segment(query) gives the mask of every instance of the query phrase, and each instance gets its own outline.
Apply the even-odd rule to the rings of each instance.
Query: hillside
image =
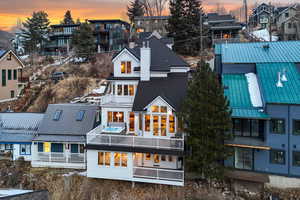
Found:
[[[11,33],[4,31],[0,30],[0,49],[7,49],[11,47],[10,45],[10,41],[13,37],[14,35]]]

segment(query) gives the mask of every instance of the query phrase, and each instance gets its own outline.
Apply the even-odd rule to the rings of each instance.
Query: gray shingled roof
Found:
[[[226,21],[230,21],[228,20],[234,21],[234,17],[233,19],[232,15],[220,15],[216,13],[208,13],[207,15],[207,19],[210,24],[210,22],[214,22],[221,21],[219,22]]]
[[[137,88],[137,92],[134,100],[133,107],[133,111],[143,111],[146,106],[159,96],[163,98],[166,102],[176,110],[180,110],[181,105],[184,98],[186,94],[187,89],[188,79],[187,73],[170,73],[167,78],[153,78],[149,81],[140,81]]]
[[[97,110],[98,106],[93,105],[81,104],[50,104],[48,107],[42,122],[38,130],[38,134],[41,135],[81,135],[85,136],[87,132],[88,132],[94,128]],[[86,111],[82,121],[76,121],[76,117],[77,113],[82,110]],[[53,120],[54,113],[58,110],[62,110],[61,118],[57,121]]]
[[[33,138],[34,141],[39,141],[56,142],[82,142],[84,143],[86,141],[85,136],[69,135],[39,135]]]

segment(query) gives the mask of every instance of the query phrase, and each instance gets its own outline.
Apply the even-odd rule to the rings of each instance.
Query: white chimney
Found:
[[[281,81],[284,82],[288,81],[287,78],[286,74],[286,70],[284,67],[283,72],[281,77]]]
[[[135,42],[129,42],[129,48],[132,49],[135,47]]]
[[[150,73],[151,55],[151,48],[149,46],[149,41],[145,42],[147,43],[143,42],[142,48],[140,48],[140,80],[143,81],[149,81],[150,79]]]
[[[277,87],[283,87],[283,85],[281,81],[281,72],[278,72],[278,80],[276,84]]]

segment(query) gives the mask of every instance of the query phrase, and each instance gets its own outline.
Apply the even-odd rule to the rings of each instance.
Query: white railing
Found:
[[[163,180],[174,181],[178,181],[183,182],[184,180],[184,171],[182,170],[171,170],[155,168],[138,167],[134,167],[133,170],[133,177],[136,178],[146,178]]]
[[[132,104],[134,100],[134,97],[132,96],[120,96],[109,94],[107,94],[101,97],[101,104],[115,103],[118,104]]]
[[[37,156],[34,160],[36,161],[47,162],[54,162],[71,163],[84,163],[85,161],[85,154],[83,153],[71,153],[67,154],[63,153],[45,152],[39,152],[38,151]]]
[[[101,126],[97,130],[100,132],[96,133],[91,133],[87,134],[87,143],[90,144],[100,145],[117,146],[141,147],[149,148],[175,150],[184,150],[184,139],[182,138],[147,138],[142,136],[122,135],[104,134],[100,134],[101,130]]]

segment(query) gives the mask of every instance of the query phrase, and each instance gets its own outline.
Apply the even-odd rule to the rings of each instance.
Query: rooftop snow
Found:
[[[252,105],[254,106],[252,107],[262,107],[263,105],[260,91],[258,83],[256,74],[252,73],[247,73],[249,74],[245,74],[248,84],[248,88]]]

